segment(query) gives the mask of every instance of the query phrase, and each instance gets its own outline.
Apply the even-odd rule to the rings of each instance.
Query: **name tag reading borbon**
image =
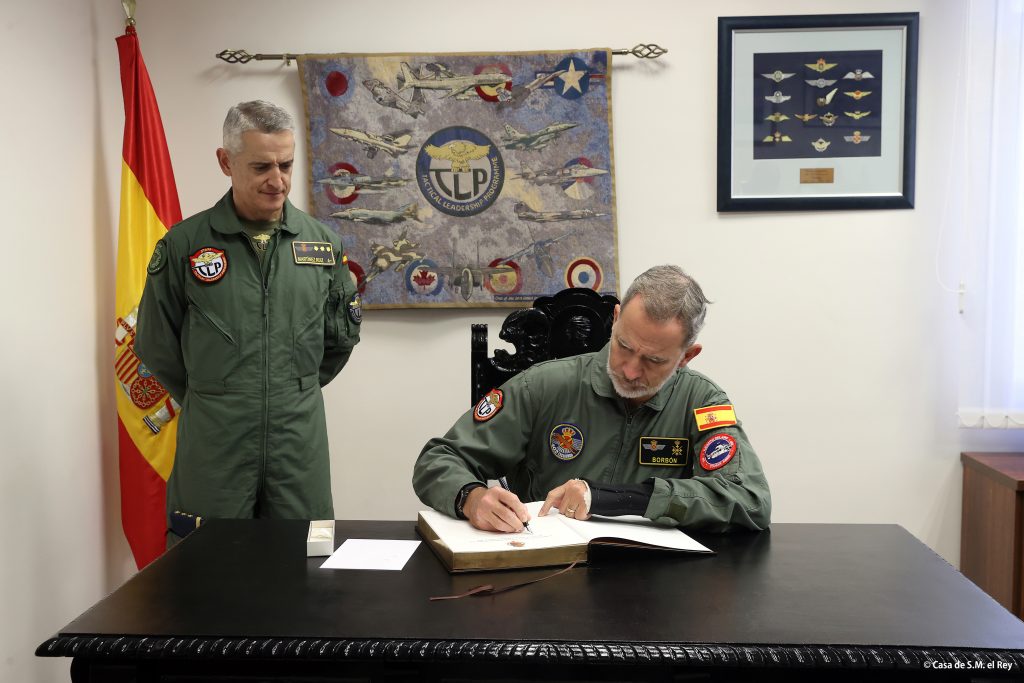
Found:
[[[292,249],[295,263],[299,264],[325,266],[332,266],[336,264],[333,248],[330,242],[318,242],[296,241],[292,243]]]

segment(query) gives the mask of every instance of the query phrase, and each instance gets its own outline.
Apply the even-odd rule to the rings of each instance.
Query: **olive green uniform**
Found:
[[[333,519],[328,443],[321,387],[331,381],[347,362],[359,337],[361,310],[339,238],[332,231],[286,201],[279,229],[271,237],[263,262],[243,230],[229,191],[215,206],[174,226],[156,246],[140,306],[135,350],[145,365],[182,406],[178,418],[177,451],[167,490],[167,508],[209,518],[270,517],[308,519]],[[224,255],[209,267],[197,269],[196,254]]]
[[[608,344],[601,351],[537,364],[502,385],[500,410],[482,403],[462,416],[445,436],[428,441],[414,466],[413,487],[423,503],[455,517],[455,501],[462,486],[507,475],[510,488],[524,501],[543,500],[549,491],[576,477],[600,482],[639,483],[653,478],[653,494],[643,516],[662,524],[721,531],[737,528],[761,530],[770,524],[770,492],[760,463],[739,422],[731,425],[708,426],[710,415],[695,416],[695,409],[731,404],[727,396],[715,383],[687,367],[677,371],[654,397],[630,414],[623,399],[616,394],[606,371]],[[706,468],[699,457],[706,445]]]

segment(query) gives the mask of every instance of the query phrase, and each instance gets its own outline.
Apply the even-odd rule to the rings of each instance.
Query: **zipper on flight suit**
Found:
[[[281,229],[274,231],[271,243],[268,247],[266,255],[267,261],[267,273],[264,272],[264,263],[251,240],[247,239],[251,250],[259,266],[262,295],[262,312],[261,353],[263,368],[262,378],[263,384],[263,402],[261,418],[261,442],[256,497],[258,503],[264,484],[265,478],[269,431],[269,280],[269,273],[272,271]]]
[[[634,417],[644,406],[640,405],[637,410],[631,413],[624,398],[622,404],[626,417],[623,427],[621,442],[620,451],[614,461],[613,467],[608,479],[610,481],[620,481],[619,471],[624,457],[628,457],[627,453],[629,440],[628,438],[632,422]]]

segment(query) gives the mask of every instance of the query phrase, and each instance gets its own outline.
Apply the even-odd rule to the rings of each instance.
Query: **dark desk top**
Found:
[[[872,648],[923,648],[932,653],[997,650],[1024,666],[1024,624],[902,528],[894,525],[776,524],[764,534],[693,535],[718,553],[714,556],[667,554],[612,549],[599,552],[589,565],[526,588],[495,596],[430,602],[428,596],[456,594],[483,583],[506,585],[549,573],[550,569],[449,575],[424,543],[402,571],[320,570],[324,558],[305,558],[305,522],[257,520],[213,520],[42,644],[36,653],[45,656],[76,656],[111,648],[220,646],[226,642],[267,652],[308,638],[320,652],[339,642],[466,644],[640,644],[654,646],[718,645],[847,647],[865,654]],[[347,538],[417,539],[413,522],[339,521],[336,526],[336,544]]]

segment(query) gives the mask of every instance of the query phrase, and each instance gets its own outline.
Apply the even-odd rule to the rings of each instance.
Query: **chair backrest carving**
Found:
[[[601,294],[586,288],[569,288],[554,295],[537,298],[532,308],[517,310],[507,316],[498,337],[516,347],[513,354],[501,349],[495,349],[493,356],[488,356],[488,325],[474,324],[471,331],[471,404],[475,404],[486,393],[537,362],[600,350],[610,337],[614,308],[619,302],[615,296]]]

